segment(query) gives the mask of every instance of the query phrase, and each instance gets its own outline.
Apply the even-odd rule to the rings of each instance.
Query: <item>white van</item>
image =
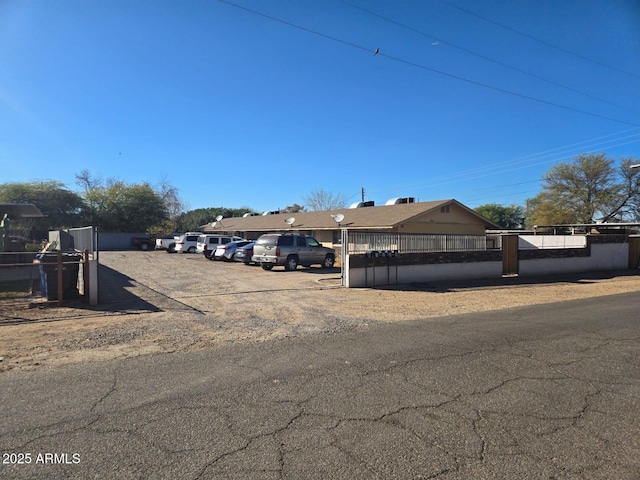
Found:
[[[198,237],[196,248],[196,252],[204,254],[208,259],[210,257],[219,245],[224,245],[233,241],[239,241],[244,239],[240,237],[228,235],[208,234],[203,234]]]

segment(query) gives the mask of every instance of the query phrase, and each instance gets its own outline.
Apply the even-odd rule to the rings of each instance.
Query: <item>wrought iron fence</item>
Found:
[[[396,251],[400,254],[407,253],[447,252],[456,251],[475,251],[501,248],[501,235],[464,235],[442,234],[414,234],[371,232],[361,232],[349,231],[347,253],[352,254],[361,254],[373,251]]]

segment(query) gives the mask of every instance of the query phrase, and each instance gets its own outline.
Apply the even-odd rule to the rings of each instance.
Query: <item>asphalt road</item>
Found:
[[[1,477],[16,479],[94,478],[187,479],[239,478],[244,479],[344,479],[409,478],[468,479],[636,479],[640,478],[640,322],[638,293],[373,327],[367,330],[227,347],[180,354],[167,354],[28,372],[7,373],[0,377],[0,425]]]

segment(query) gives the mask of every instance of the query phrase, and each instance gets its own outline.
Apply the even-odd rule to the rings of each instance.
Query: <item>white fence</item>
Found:
[[[549,249],[580,248],[586,248],[587,244],[587,239],[586,235],[519,235],[519,250]]]
[[[404,284],[449,280],[488,279],[502,277],[504,269],[504,253],[500,251],[502,246],[501,237],[490,235],[430,235],[354,232],[343,230],[342,243],[343,247],[342,284],[348,287],[367,287],[383,285]],[[627,237],[619,235],[606,235],[589,237],[585,235],[563,236],[532,235],[519,238],[518,273],[522,277],[555,274],[618,270],[628,268],[630,249]],[[432,252],[436,255],[409,255]]]

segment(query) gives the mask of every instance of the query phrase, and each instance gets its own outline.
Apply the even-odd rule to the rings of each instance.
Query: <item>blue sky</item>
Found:
[[[177,188],[190,209],[221,206],[273,210],[302,202],[312,191],[322,189],[358,202],[364,187],[365,199],[381,204],[391,197],[412,196],[421,201],[455,198],[472,208],[485,203],[521,204],[539,192],[540,176],[556,163],[584,152],[604,152],[613,157],[640,156],[640,4],[635,0],[402,0],[236,0],[180,1],[0,0],[0,183],[53,179],[76,191],[75,174],[86,168],[95,176],[157,185],[164,179]]]

